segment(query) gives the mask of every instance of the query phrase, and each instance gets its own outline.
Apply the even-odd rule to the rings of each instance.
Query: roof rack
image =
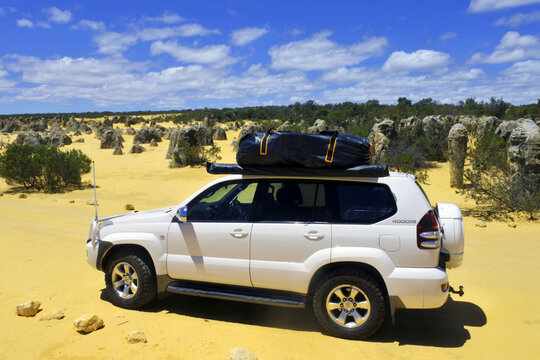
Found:
[[[261,175],[286,176],[321,176],[344,177],[385,177],[389,176],[388,165],[362,165],[350,168],[318,168],[296,167],[253,166],[241,166],[237,164],[221,164],[208,162],[206,165],[207,172],[211,174],[222,174]]]

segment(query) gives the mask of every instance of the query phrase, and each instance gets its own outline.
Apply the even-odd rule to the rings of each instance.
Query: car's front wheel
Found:
[[[313,310],[318,321],[327,333],[334,336],[351,339],[364,339],[370,336],[379,329],[384,320],[386,307],[384,296],[377,282],[365,273],[354,271],[341,271],[328,275],[320,282],[315,291],[313,299]]]
[[[148,259],[141,254],[123,251],[112,256],[106,265],[105,278],[107,292],[113,304],[123,308],[134,309],[144,306],[156,298],[156,282],[154,272]]]

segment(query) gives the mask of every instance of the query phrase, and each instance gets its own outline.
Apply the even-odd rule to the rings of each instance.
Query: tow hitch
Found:
[[[463,286],[459,286],[459,291],[457,291],[451,286],[449,286],[449,292],[451,293],[458,294],[461,298],[464,294]]]

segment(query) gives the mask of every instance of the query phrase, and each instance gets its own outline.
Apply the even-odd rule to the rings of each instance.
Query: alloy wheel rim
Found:
[[[117,295],[121,298],[125,299],[129,299],[136,295],[138,288],[138,277],[137,273],[133,267],[129,263],[125,262],[119,262],[114,268],[111,276],[112,283],[115,291]]]
[[[342,327],[347,328],[355,328],[360,326],[366,322],[369,317],[371,310],[371,304],[366,294],[359,287],[349,284],[344,284],[336,287],[329,292],[326,301],[326,310],[333,322]]]

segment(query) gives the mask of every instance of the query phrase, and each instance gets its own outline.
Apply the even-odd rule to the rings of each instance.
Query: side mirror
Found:
[[[179,208],[176,215],[178,219],[182,222],[187,222],[187,206],[184,206]]]

